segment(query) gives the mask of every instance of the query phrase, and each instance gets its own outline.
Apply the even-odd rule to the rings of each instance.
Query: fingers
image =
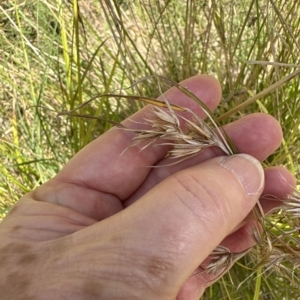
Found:
[[[170,292],[169,299],[175,299],[180,288],[196,269],[218,244],[245,218],[257,201],[263,189],[264,181],[263,169],[258,161],[246,155],[238,155],[230,157],[219,157],[208,160],[199,165],[180,171],[161,182],[139,200],[120,213],[100,223],[101,231],[113,233],[113,241],[122,241],[122,245],[115,248],[120,250],[122,264],[118,270],[122,273],[122,265],[131,265],[131,275],[120,274],[124,280],[146,280],[148,289],[145,293],[152,299],[157,299],[152,293],[162,289]],[[77,238],[86,244],[84,230],[75,234]],[[123,251],[127,252],[130,248],[132,262],[124,262],[125,257]],[[199,292],[206,283],[198,282]],[[96,224],[94,230],[99,233],[99,229]],[[134,286],[146,286],[139,282]],[[135,271],[139,273],[139,277],[135,276]],[[118,260],[115,254],[114,259]],[[124,269],[124,273],[129,271]]]
[[[239,153],[246,153],[256,158],[260,161],[264,160],[271,154],[280,146],[282,139],[282,131],[279,122],[274,118],[271,115],[259,113],[255,113],[243,117],[237,121],[229,124],[225,126],[226,132],[232,136],[232,141],[236,146]]]
[[[265,178],[265,186],[262,194],[259,201],[261,206],[263,210],[266,215],[275,209],[282,205],[282,200],[286,199],[287,195],[292,194],[294,189],[296,186],[296,182],[295,178],[288,170],[283,167],[270,167],[264,170]],[[252,212],[241,222],[238,227],[239,228],[250,222],[252,222],[257,219]]]
[[[285,199],[287,195],[292,193],[294,188],[296,185],[295,179],[289,171],[282,167],[271,167],[264,170],[265,178],[265,186],[262,194],[260,198],[260,203],[263,209],[266,214],[273,209],[282,204],[281,199]],[[251,212],[237,227],[238,229],[234,229],[234,232],[227,236],[220,244],[228,248],[233,253],[239,253],[248,249],[256,244],[253,234],[253,228],[260,228],[260,226]],[[199,271],[199,273],[190,277],[186,282],[180,291],[177,298],[178,300],[185,299],[199,299],[199,295],[203,294],[206,285],[199,285],[199,282],[206,282],[207,286],[215,282],[215,276],[206,274]]]
[[[245,153],[253,156],[262,162],[280,146],[282,138],[282,132],[278,121],[271,116],[266,114],[256,113],[244,117],[232,123],[225,125],[224,128],[226,132],[237,148],[239,153]],[[155,168],[151,172],[147,178],[140,187],[130,198],[125,201],[124,206],[128,206],[139,198],[162,180],[171,174],[173,174],[180,170],[200,163],[206,160],[222,154],[221,150],[214,148],[205,149],[201,154],[193,158],[172,166]],[[290,190],[289,181],[287,181],[287,185],[281,184],[282,192],[288,194]],[[170,160],[161,160],[158,165],[164,166],[162,165],[170,164]],[[268,193],[276,193],[277,190],[272,191],[272,182],[268,186]],[[278,172],[277,176],[281,176]]]
[[[15,239],[26,241],[43,241],[56,239],[73,233],[86,227],[93,225],[96,221],[71,209],[50,203],[39,201],[35,201],[30,198],[31,193],[20,199],[2,222],[1,231],[5,231],[5,236]]]
[[[265,178],[265,186],[261,196],[259,200],[261,206],[265,214],[269,214],[268,213],[282,205],[282,200],[286,199],[287,195],[292,194],[294,189],[296,186],[296,182],[295,178],[288,170],[283,167],[271,167],[264,170]],[[252,222],[257,219],[252,212],[239,224],[238,228],[239,228],[250,222]]]
[[[40,202],[46,202],[74,210],[76,212],[94,220],[99,221],[108,217],[122,210],[123,206],[119,199],[115,195],[94,190],[87,187],[62,181],[55,177],[51,180],[32,192],[32,198]]]
[[[276,166],[274,167],[270,167],[265,170],[265,186],[260,202],[262,206],[264,211],[266,214],[272,210],[272,209],[277,207],[282,204],[282,200],[286,199],[286,196],[293,193],[293,191],[296,186],[296,179],[288,170],[283,167]]]
[[[168,147],[154,147],[140,151],[139,147],[129,147],[132,142],[133,134],[119,129],[113,129],[104,134],[81,150],[63,169],[54,179],[40,187],[35,191],[34,196],[37,200],[49,202],[70,208],[96,220],[101,220],[110,216],[124,208],[119,201],[125,199],[138,188],[140,184],[144,181],[151,169],[148,167],[157,163],[157,161],[164,157],[168,150]],[[181,82],[182,85],[188,88],[197,96],[212,110],[216,108],[221,98],[221,89],[217,80],[212,77],[205,75],[198,75]],[[176,88],[172,88],[165,93],[169,102],[187,107],[191,109],[200,116],[204,117],[204,114],[198,104],[197,104]],[[124,124],[130,128],[144,125],[135,122],[143,122],[144,118],[149,112],[149,106],[134,114],[129,120],[125,120]]]
[[[138,147],[129,147],[132,142],[133,134],[120,129],[115,129],[106,133],[91,143],[76,155],[63,169],[58,176],[59,180],[70,182],[96,190],[116,195],[120,199],[126,198],[144,181],[150,169],[146,167],[154,165],[159,160],[165,156],[168,150],[168,147],[152,147],[143,151]],[[200,75],[185,80],[181,84],[187,87],[199,97],[211,109],[216,108],[221,98],[221,92],[219,84],[216,79],[206,75]],[[176,88],[172,88],[164,94],[169,102],[191,108],[201,115],[205,116],[198,105]],[[132,128],[143,127],[143,124],[138,124],[138,122],[143,123],[145,116],[150,113],[150,107],[148,106],[135,114],[131,117],[122,123],[127,127]]]
[[[211,274],[204,273],[202,268],[198,268],[187,280],[183,286],[180,290],[176,299],[178,300],[193,299],[198,300],[204,292],[206,287],[210,286],[220,278],[220,276]],[[226,237],[220,244],[230,249],[231,253],[239,253],[248,249],[255,244],[254,240],[250,233],[253,232],[254,222],[249,222],[232,234]]]
[[[294,188],[296,185],[295,179],[289,171],[282,167],[271,167],[264,170],[265,178],[265,186],[262,194],[260,198],[260,203],[263,209],[266,214],[273,209],[282,204],[281,199],[285,199],[287,195],[292,193]],[[234,229],[234,232],[227,236],[220,244],[228,248],[233,253],[239,253],[248,249],[256,244],[253,234],[253,228],[260,228],[260,226],[251,212],[237,227],[238,229]],[[200,272],[197,274],[192,276],[188,279],[179,293],[177,298],[178,300],[185,299],[199,299],[199,297],[204,291],[205,287],[210,285],[215,282],[214,276]],[[206,285],[201,285],[201,282],[206,282]]]

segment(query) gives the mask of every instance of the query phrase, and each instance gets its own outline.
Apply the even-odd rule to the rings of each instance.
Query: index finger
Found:
[[[140,152],[139,146],[129,147],[132,143],[133,133],[120,129],[114,129],[109,131],[88,145],[72,158],[69,162],[58,175],[56,179],[105,193],[116,195],[121,200],[126,198],[132,194],[146,178],[151,169],[147,167],[154,165],[165,156],[168,151],[168,147],[150,147]],[[212,110],[218,106],[221,98],[221,89],[217,80],[210,76],[206,75],[198,75],[185,80],[180,84],[192,91],[198,97]],[[171,103],[186,107],[190,109],[203,118],[206,116],[197,104],[177,89],[173,87],[164,94],[167,99]],[[122,123],[127,127],[132,128],[140,128],[145,126],[143,122],[145,115],[150,113],[150,107],[147,106]]]

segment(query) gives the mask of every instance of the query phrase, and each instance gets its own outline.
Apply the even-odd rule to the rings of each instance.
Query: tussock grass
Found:
[[[280,123],[284,132],[284,140],[281,148],[267,160],[266,164],[287,166],[299,179],[300,143],[299,56],[300,46],[299,1],[270,0],[225,1],[207,1],[143,0],[137,1],[115,0],[100,1],[26,0],[9,0],[0,5],[0,74],[1,90],[0,173],[0,217],[4,216],[21,195],[51,178],[71,156],[90,141],[108,129],[112,125],[103,119],[119,122],[141,107],[141,102],[121,100],[117,95],[137,95],[147,98],[155,98],[160,94],[156,80],[147,79],[138,84],[134,83],[147,76],[161,75],[178,82],[190,76],[200,73],[207,73],[216,76],[222,84],[223,100],[214,117],[223,124],[234,120],[244,114],[260,111],[273,115]],[[265,273],[262,267],[237,290],[237,285],[253,273],[253,257],[244,257],[241,265],[236,265],[229,273],[207,290],[202,299],[297,299],[299,295],[299,286],[291,284],[289,274]],[[57,113],[70,110],[82,106],[76,111],[79,115],[102,116],[97,120],[62,116],[57,120]],[[289,219],[283,219],[282,227],[288,226]],[[168,88],[168,83],[161,81],[162,89]],[[95,98],[88,105],[80,106],[91,98]],[[274,226],[275,233],[280,234],[280,230]],[[113,97],[103,96],[108,94],[117,94]]]

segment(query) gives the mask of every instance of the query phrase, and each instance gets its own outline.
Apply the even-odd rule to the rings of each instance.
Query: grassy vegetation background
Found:
[[[221,83],[223,91],[222,102],[215,116],[227,123],[245,114],[260,111],[271,114],[280,121],[284,132],[284,140],[280,149],[268,159],[267,164],[287,166],[299,179],[300,143],[299,57],[300,49],[300,1],[266,0],[225,1],[177,0],[108,0],[104,1],[90,0],[38,0],[9,0],[0,4],[0,95],[1,99],[0,116],[0,218],[4,217],[7,212],[20,196],[53,177],[67,160],[82,147],[112,126],[104,121],[62,116],[57,120],[57,113],[73,109],[90,99],[95,98],[92,102],[80,109],[76,113],[102,117],[119,122],[141,107],[139,102],[128,102],[112,97],[100,97],[101,94],[118,93],[155,97],[159,95],[156,81],[149,78],[138,84],[132,85],[146,76],[159,74],[178,82],[195,74],[204,73],[215,75]],[[253,276],[237,290],[237,285],[249,276],[253,271],[241,266],[235,266],[232,271],[207,290],[202,299],[300,299],[300,290],[284,278],[273,273],[263,278]],[[236,107],[236,113],[225,114]],[[251,263],[244,259],[245,266]],[[168,85],[162,81],[163,89]]]

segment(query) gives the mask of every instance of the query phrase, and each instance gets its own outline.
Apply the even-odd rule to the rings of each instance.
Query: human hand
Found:
[[[281,166],[264,169],[264,175],[258,162],[242,155],[225,158],[218,149],[207,149],[197,156],[173,166],[156,168],[148,168],[154,165],[164,165],[168,147],[149,147],[141,152],[138,146],[130,148],[133,134],[121,129],[113,129],[104,134],[87,146],[71,159],[57,176],[34,191],[24,196],[12,209],[0,226],[0,283],[3,299],[163,299],[198,299],[206,287],[212,283],[212,277],[204,273],[191,276],[216,246],[221,243],[235,252],[242,251],[254,243],[249,232],[252,222],[248,214],[261,195],[271,194],[281,199],[290,192],[295,183],[291,174]],[[282,133],[278,122],[268,114],[252,114],[225,126],[226,131],[238,149],[239,153],[246,153],[262,161],[277,149],[281,141]],[[188,78],[182,83],[201,99],[212,110],[216,108],[221,98],[220,86],[215,79],[205,75]],[[199,115],[205,117],[198,105],[173,87],[164,94],[170,102],[189,108]],[[141,122],[148,107],[131,116],[131,120]],[[260,200],[266,212],[275,204],[267,200]],[[124,124],[130,128],[144,125],[125,120]]]

